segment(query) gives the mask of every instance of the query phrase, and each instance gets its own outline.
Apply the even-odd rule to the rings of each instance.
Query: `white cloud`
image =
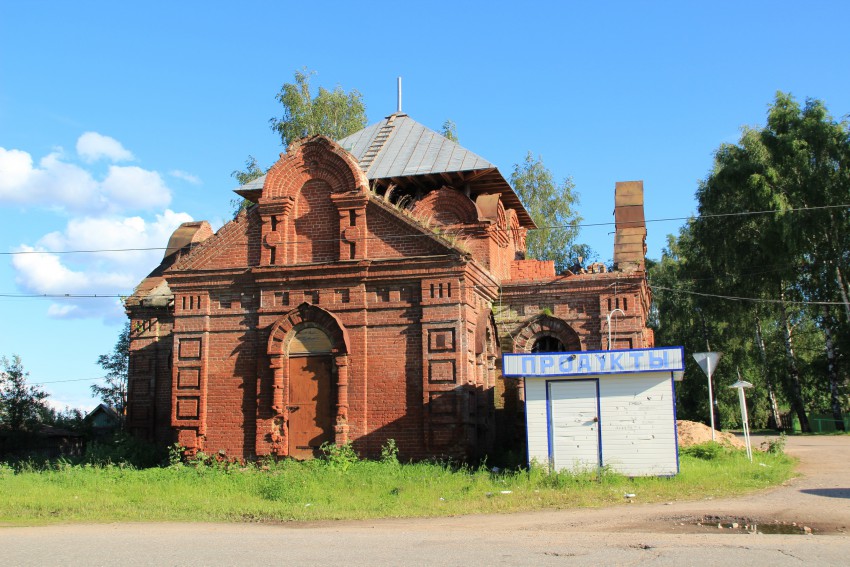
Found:
[[[100,134],[96,132],[86,132],[78,138],[76,145],[76,149],[79,156],[85,161],[90,163],[98,160],[104,158],[114,162],[134,160],[134,156],[131,152],[124,148],[122,144],[117,140],[111,137]]]
[[[168,205],[171,199],[171,193],[157,172],[145,170],[135,166],[110,166],[108,175],[102,183],[102,188],[105,196],[110,203],[124,209],[134,210],[143,209],[152,209]]]
[[[33,203],[48,207],[63,205],[73,208],[81,206],[91,207],[100,204],[97,194],[97,183],[89,173],[75,165],[63,162],[58,152],[50,153],[42,159],[37,167],[33,167],[33,160],[30,154],[21,150],[0,148],[0,201],[19,204]]]
[[[61,151],[55,151],[42,158],[36,167],[31,155],[24,150],[0,148],[0,205],[6,203],[37,206],[50,209],[63,209],[77,213],[116,213],[127,210],[152,210],[167,206],[171,201],[171,191],[157,172],[134,166],[124,166],[110,165],[104,177],[100,181],[87,169],[67,160]],[[101,154],[117,161],[123,155],[133,157],[114,139],[91,132],[80,137],[77,150],[83,158]],[[99,143],[106,139],[118,146],[110,149],[110,143],[99,149],[91,140]],[[84,139],[89,141],[81,145]]]
[[[0,198],[3,198],[8,191],[12,197],[12,191],[17,187],[19,187],[27,183],[33,171],[33,163],[32,158],[29,153],[19,150],[14,149],[10,150],[0,147]]]
[[[197,176],[187,172],[180,170],[169,170],[169,175],[176,178],[181,179],[195,185],[201,184],[201,179]]]
[[[78,395],[74,396],[69,396],[66,394],[59,394],[52,392],[49,386],[43,386],[43,389],[48,392],[50,396],[45,400],[48,406],[58,412],[62,412],[68,409],[80,409],[85,415],[97,407],[99,401],[89,397],[83,397]],[[92,383],[96,382],[93,379]]]
[[[64,231],[50,233],[41,238],[35,246],[21,246],[17,251],[26,252],[49,250],[55,252],[78,250],[126,249],[130,248],[141,249],[131,252],[101,252],[77,254],[29,253],[15,255],[12,260],[18,286],[29,293],[53,295],[127,295],[161,260],[170,235],[181,223],[192,221],[191,215],[167,210],[152,221],[138,217],[82,218],[69,221]],[[55,300],[48,308],[48,315],[57,318],[75,318],[96,317],[112,321],[124,318],[123,309],[118,299],[68,297]]]

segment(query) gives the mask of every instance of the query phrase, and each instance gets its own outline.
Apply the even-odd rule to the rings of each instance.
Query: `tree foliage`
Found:
[[[230,174],[241,186],[261,177],[265,174],[265,170],[262,169],[254,156],[249,155],[246,161],[244,170],[235,170]],[[243,198],[233,198],[230,202],[233,212],[233,218],[236,218],[240,212],[253,204],[250,200]]]
[[[270,119],[271,128],[280,135],[282,144],[286,147],[292,142],[303,137],[321,134],[338,140],[364,128],[367,124],[365,109],[361,94],[356,90],[345,92],[339,84],[332,91],[319,87],[317,95],[313,97],[310,86],[310,77],[316,73],[305,68],[294,73],[295,83],[285,83],[275,98],[283,107],[283,113],[280,118],[274,117]]]
[[[0,421],[13,432],[18,433],[32,430],[41,422],[41,418],[48,410],[46,403],[48,394],[36,386],[27,384],[29,373],[25,371],[19,356],[14,354],[11,360],[0,356],[0,365],[2,369],[0,373]]]
[[[114,408],[119,414],[123,415],[127,400],[127,389],[129,362],[130,325],[129,321],[124,326],[111,353],[99,355],[97,363],[106,373],[103,384],[91,384],[92,395],[99,397],[106,404]]]
[[[311,93],[310,78],[316,73],[305,68],[294,73],[294,83],[284,83],[275,98],[283,107],[282,117],[272,117],[269,122],[271,127],[280,137],[284,148],[296,140],[306,136],[323,135],[337,141],[366,127],[367,121],[362,95],[356,90],[345,92],[339,85],[331,91],[320,87],[315,97]],[[241,186],[264,175],[266,171],[260,166],[255,157],[249,155],[246,161],[244,170],[235,170],[230,174]],[[246,199],[232,199],[231,204],[234,218],[253,203]]]
[[[265,170],[260,167],[255,157],[251,155],[249,155],[245,163],[245,170],[234,170],[231,175],[239,184],[241,186],[261,177],[265,174]]]
[[[441,135],[446,138],[456,143],[458,142],[457,127],[454,121],[448,119],[444,121],[441,130]]]
[[[697,190],[699,217],[693,219],[669,245],[661,262],[650,271],[651,284],[679,290],[679,294],[661,290],[656,295],[659,344],[674,340],[674,333],[685,341],[701,327],[713,335],[711,349],[724,351],[737,368],[727,364],[727,372],[740,368],[746,379],[761,386],[753,395],[763,395],[771,414],[770,392],[794,411],[803,429],[808,429],[808,411],[831,413],[838,428],[842,428],[842,410],[847,407],[848,348],[850,344],[849,306],[846,274],[850,266],[850,130],[846,121],[834,121],[821,101],[810,99],[802,106],[789,94],[777,93],[763,128],[744,128],[738,144],[721,144],[715,155],[714,167]],[[681,293],[690,292],[729,297],[748,297],[748,302]],[[706,318],[706,323],[692,320],[697,313]]]
[[[559,272],[576,263],[578,257],[588,258],[592,253],[587,245],[576,243],[582,218],[575,209],[579,202],[579,196],[575,189],[572,179],[568,177],[559,185],[555,183],[552,173],[544,165],[541,157],[535,158],[529,151],[524,161],[515,165],[511,178],[511,183],[539,230],[529,232],[527,239],[527,257],[542,260],[554,260],[556,268]]]

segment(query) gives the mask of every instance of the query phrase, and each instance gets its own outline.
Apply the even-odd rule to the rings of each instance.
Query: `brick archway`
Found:
[[[475,223],[478,215],[476,207],[472,200],[462,193],[447,186],[443,187],[430,193],[414,205],[411,212],[416,218],[430,218],[432,222],[442,226],[449,225]]]
[[[579,335],[569,324],[562,320],[552,316],[543,314],[535,317],[528,321],[516,336],[513,342],[514,352],[521,352],[530,353],[536,341],[542,337],[553,337],[557,339],[563,344],[566,351],[578,351],[583,349]]]
[[[309,180],[321,180],[329,185],[333,193],[345,193],[349,192],[367,194],[369,185],[366,176],[353,156],[347,152],[334,141],[324,136],[315,136],[294,141],[267,173],[262,192],[262,201],[293,198]]]
[[[289,365],[289,351],[288,346],[297,332],[307,327],[314,327],[322,330],[330,339],[332,344],[330,353],[334,366],[334,376],[332,385],[336,387],[336,410],[334,432],[334,441],[338,444],[347,443],[349,429],[348,420],[349,398],[348,394],[349,340],[347,330],[335,315],[313,304],[303,303],[279,319],[271,326],[267,348],[272,376],[272,400],[271,409],[274,416],[271,426],[272,452],[280,456],[289,455],[288,430],[290,417],[288,408],[290,388]]]

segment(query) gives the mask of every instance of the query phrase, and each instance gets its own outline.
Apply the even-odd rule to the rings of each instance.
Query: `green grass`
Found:
[[[216,465],[177,465],[139,470],[115,465],[97,466],[60,463],[45,467],[0,465],[0,525],[30,525],[73,522],[221,521],[230,522],[255,521],[272,522],[460,515],[623,504],[625,493],[636,493],[635,502],[657,502],[726,496],[748,492],[781,483],[793,475],[794,460],[781,454],[756,453],[752,465],[742,452],[722,449],[695,456],[692,451],[682,454],[680,475],[672,478],[628,478],[611,473],[547,474],[542,468],[495,473],[485,468],[458,467],[439,463],[400,464],[390,459],[383,461],[357,461],[345,455],[307,462],[283,461],[262,466]]]

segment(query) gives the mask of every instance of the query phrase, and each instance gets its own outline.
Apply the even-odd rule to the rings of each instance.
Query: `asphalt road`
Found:
[[[153,565],[417,565],[473,566],[496,565],[583,565],[720,566],[850,565],[850,436],[789,437],[787,451],[801,458],[801,477],[775,489],[736,499],[646,505],[636,504],[599,509],[550,511],[507,515],[467,516],[453,518],[273,525],[227,524],[133,524],[73,525],[30,528],[0,528],[0,565],[97,565],[122,566]],[[767,535],[717,528],[717,518],[723,523],[794,526],[812,528],[815,535]]]

